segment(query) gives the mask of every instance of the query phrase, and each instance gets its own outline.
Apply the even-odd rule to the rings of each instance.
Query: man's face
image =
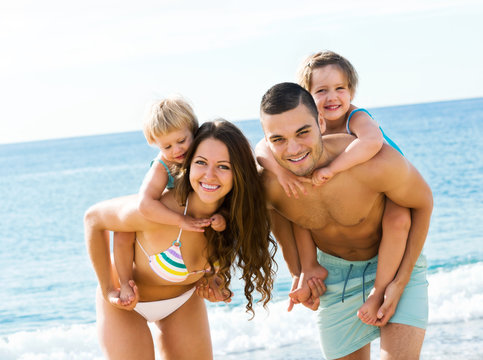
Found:
[[[270,115],[262,112],[261,117],[262,125],[267,143],[276,161],[283,167],[298,176],[306,176],[312,173],[316,166],[322,154],[322,140],[319,128],[316,122],[317,120],[304,104],[300,104],[296,108],[280,114]]]

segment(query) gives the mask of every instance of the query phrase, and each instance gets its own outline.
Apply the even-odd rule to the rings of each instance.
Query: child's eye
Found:
[[[164,148],[166,150],[167,150],[171,148],[171,145],[169,145]]]
[[[181,144],[185,142],[186,138],[184,138],[180,140],[179,139],[178,143]]]
[[[322,93],[326,92],[326,89],[320,89],[315,92],[317,93]]]

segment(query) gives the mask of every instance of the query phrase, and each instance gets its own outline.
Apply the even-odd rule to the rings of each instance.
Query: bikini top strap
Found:
[[[173,243],[173,244],[180,245],[180,240],[182,232],[183,229],[181,227],[177,238]],[[186,203],[183,215],[186,216],[188,205],[188,196],[186,199]]]
[[[143,251],[147,258],[149,258],[149,256],[145,249],[144,248],[137,238],[136,236],[136,241],[139,245],[142,251]]]
[[[136,241],[139,245],[141,249],[148,258],[150,257],[150,256],[144,248],[136,236]],[[182,233],[182,229],[181,228],[178,237],[173,243],[173,244],[180,245],[180,238]],[[187,212],[188,203],[188,199],[187,197],[184,213],[185,216]]]
[[[346,129],[348,134],[353,135],[349,128],[349,123],[351,118],[355,113],[360,111],[364,112],[370,116],[372,118],[373,118],[372,116],[366,109],[362,108],[357,108],[350,112],[350,113],[347,120],[346,125]]]

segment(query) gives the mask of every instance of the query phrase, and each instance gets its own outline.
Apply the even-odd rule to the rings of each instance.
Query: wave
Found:
[[[268,311],[257,305],[255,319],[248,321],[250,317],[246,312],[243,305],[235,306],[209,306],[209,318],[215,358],[250,359],[258,351],[269,351],[272,359],[287,359],[287,353],[294,351],[305,353],[310,350],[318,354],[318,337],[313,312],[301,306],[296,306],[292,312],[286,312],[287,300],[269,303]],[[459,327],[463,328],[478,319],[483,319],[483,276],[483,262],[464,265],[449,271],[441,270],[429,276],[429,320],[428,335],[430,330],[439,334],[438,329],[446,329],[448,322],[456,335]],[[44,328],[33,332],[21,331],[0,338],[0,358],[4,360],[85,359],[102,359],[96,333],[95,324],[75,324],[70,326]],[[429,349],[438,349],[445,344],[435,344],[441,336],[427,337],[425,347]]]

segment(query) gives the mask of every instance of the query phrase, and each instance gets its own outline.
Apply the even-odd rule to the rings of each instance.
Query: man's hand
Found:
[[[385,291],[383,304],[382,304],[377,313],[377,319],[374,326],[382,326],[386,325],[395,312],[397,307],[397,305],[404,290],[404,286],[398,284],[393,281],[387,286]]]

